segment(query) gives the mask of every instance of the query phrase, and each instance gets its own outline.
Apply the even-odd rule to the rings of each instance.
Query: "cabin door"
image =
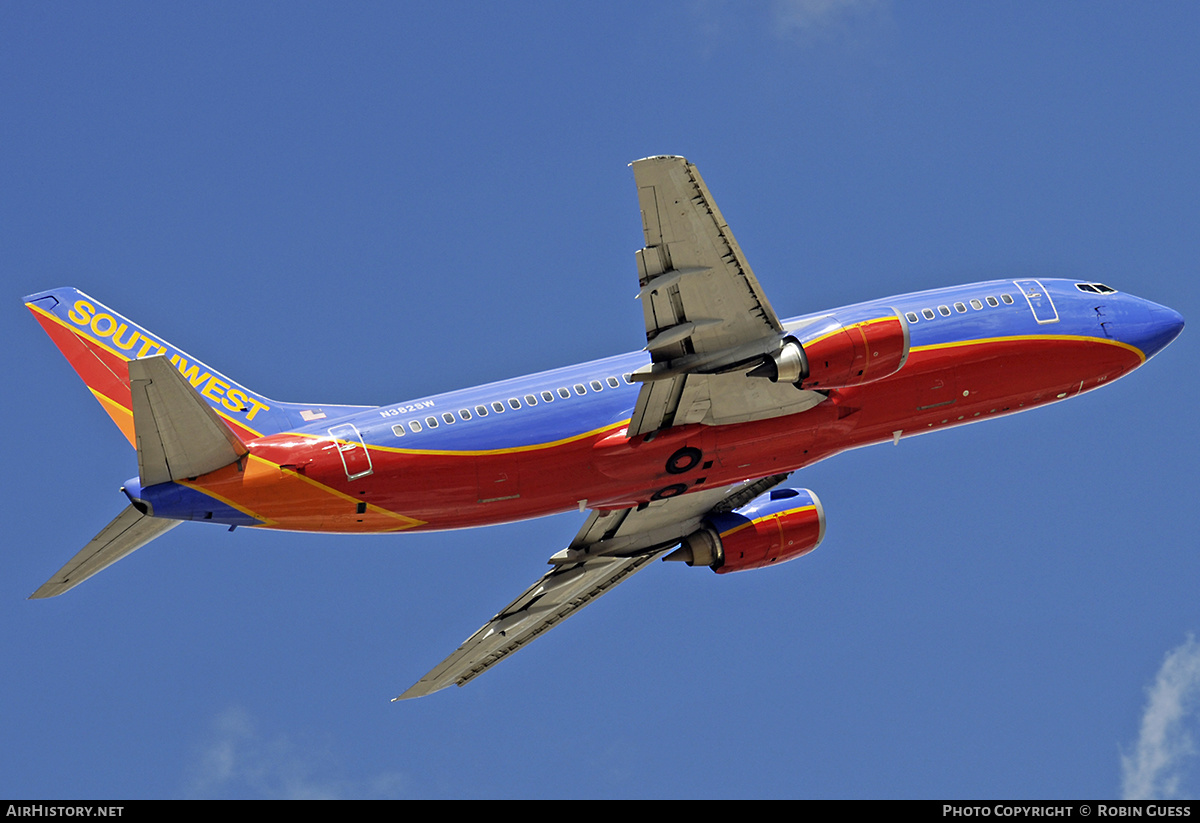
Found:
[[[1059,318],[1055,307],[1050,296],[1038,280],[1016,280],[1015,283],[1024,295],[1037,322],[1043,324],[1058,322]]]
[[[335,440],[348,480],[354,480],[372,474],[373,470],[370,457],[360,433],[353,424],[347,423],[329,428],[329,433]]]

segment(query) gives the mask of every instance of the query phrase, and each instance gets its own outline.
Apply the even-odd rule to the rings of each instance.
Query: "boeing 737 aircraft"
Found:
[[[694,165],[679,157],[659,156],[633,162],[646,245],[636,253],[647,345],[639,352],[434,396],[376,407],[281,403],[247,388],[79,291],[61,288],[25,297],[25,303],[136,450],[138,474],[123,484],[129,506],[32,596],[57,596],[186,520],[300,531],[374,533],[474,527],[574,510],[587,517],[571,544],[549,558],[551,569],[398,699],[420,696],[469,681],[659,557],[728,572],[762,568],[804,555],[822,542],[826,514],[814,492],[784,485],[790,473],[840,452],[1031,409],[1090,391],[1134,370],[1170,343],[1184,327],[1178,312],[1098,283],[1029,278],[991,281],[891,297],[786,319],[778,318]]]

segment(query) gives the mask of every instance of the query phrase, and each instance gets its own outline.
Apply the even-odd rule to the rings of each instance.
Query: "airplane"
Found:
[[[587,518],[571,543],[549,559],[550,570],[396,700],[418,697],[468,682],[660,557],[724,573],[769,567],[810,553],[823,540],[827,516],[815,492],[785,483],[792,473],[837,453],[1029,410],[1088,392],[1133,371],[1173,341],[1185,323],[1176,311],[1092,281],[1022,277],[909,293],[786,319],[777,316],[695,166],[680,156],[653,156],[632,163],[646,244],[636,254],[647,342],[642,351],[380,407],[277,402],[231,379],[80,291],[64,287],[25,297],[27,306],[137,452],[138,474],[122,485],[129,506],[30,597],[55,597],[187,520],[269,529],[360,534],[477,527],[576,510]]]

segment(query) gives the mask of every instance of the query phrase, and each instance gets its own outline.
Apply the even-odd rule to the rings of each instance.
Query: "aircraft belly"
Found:
[[[1094,338],[1070,337],[1032,337],[987,340],[913,350],[904,369],[896,376],[880,383],[837,392],[842,402],[861,407],[861,418],[852,436],[842,447],[848,448],[895,439],[897,431],[903,437],[1021,411],[1087,391],[1121,376],[1141,363],[1140,354],[1130,347]]]

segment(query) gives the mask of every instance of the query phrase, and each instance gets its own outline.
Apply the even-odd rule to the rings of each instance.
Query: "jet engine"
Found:
[[[825,521],[823,507],[815,494],[807,489],[780,488],[764,494],[739,509],[709,516],[700,529],[684,538],[680,548],[664,559],[685,562],[689,565],[707,565],[719,574],[765,567],[790,560],[808,553],[817,547],[824,537]]]
[[[785,338],[779,350],[768,357],[748,375],[755,377],[765,377],[774,382],[790,382],[802,389],[818,390],[850,387],[879,380],[898,372],[906,360],[909,349],[908,323],[898,313],[844,325],[831,315],[824,322],[802,329],[802,339],[792,336]]]

